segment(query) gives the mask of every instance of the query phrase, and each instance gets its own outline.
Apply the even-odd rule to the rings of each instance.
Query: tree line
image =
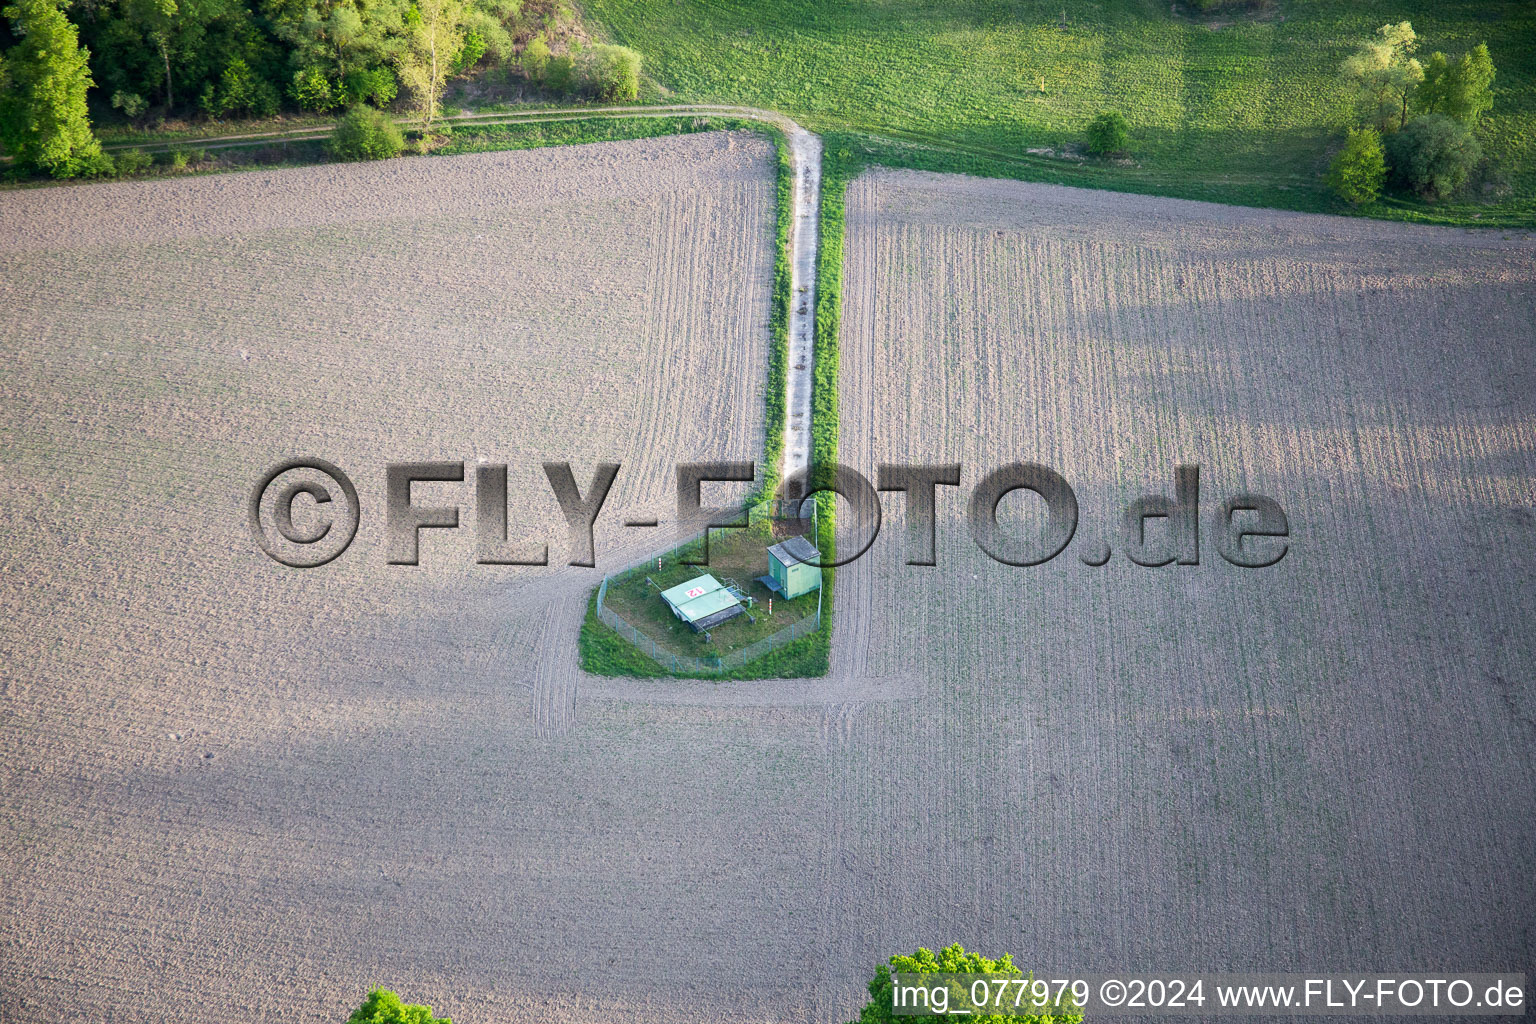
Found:
[[[552,94],[622,102],[638,98],[641,59],[632,49],[585,41],[573,10],[558,0],[15,0],[3,10],[7,23],[0,30],[0,141],[21,171],[63,177],[111,173],[111,162],[96,143],[91,119],[111,116],[137,123],[183,117],[268,117],[283,111],[322,113],[361,106],[411,111],[429,124],[436,119],[448,80],[487,65],[515,72]]]
[[[1477,122],[1493,105],[1492,85],[1497,75],[1486,42],[1454,58],[1437,51],[1422,61],[1416,56],[1421,42],[1410,21],[1384,25],[1343,63],[1342,73],[1353,91],[1362,125],[1349,130],[1345,143],[1329,169],[1327,182],[1343,198],[1359,206],[1374,202],[1389,182],[1430,199],[1444,198],[1459,191],[1482,162],[1483,154],[1474,134]]]

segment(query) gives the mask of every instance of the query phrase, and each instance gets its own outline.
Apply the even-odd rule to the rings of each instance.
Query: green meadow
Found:
[[[1477,131],[1491,164],[1487,175],[1455,200],[1438,203],[1396,198],[1377,205],[1375,214],[1467,223],[1536,224],[1536,3],[1280,0],[1270,7],[1194,16],[1155,0],[904,0],[674,0],[587,0],[584,15],[601,32],[642,52],[659,96],[679,101],[731,102],[776,109],[886,161],[1244,204],[1336,211],[1341,208],[1319,179],[1345,128],[1358,122],[1338,67],[1359,41],[1387,21],[1411,20],[1422,40],[1421,57],[1437,49],[1455,55],[1486,39],[1498,70],[1494,106]],[[1086,163],[1038,152],[1077,144],[1089,118],[1107,107],[1121,110],[1133,125],[1133,161],[1122,165]]]

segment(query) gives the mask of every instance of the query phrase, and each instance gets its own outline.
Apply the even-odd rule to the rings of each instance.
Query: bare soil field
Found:
[[[825,679],[712,683],[583,677],[576,668],[575,634],[595,572],[474,566],[471,485],[419,485],[418,502],[459,504],[463,529],[425,536],[419,569],[384,564],[383,465],[398,458],[508,461],[518,510],[563,562],[564,530],[537,463],[550,457],[625,463],[598,534],[600,565],[667,539],[617,526],[628,513],[670,515],[674,461],[761,455],[773,223],[772,150],[747,135],[681,139],[0,195],[0,357],[3,361],[0,618],[0,1019],[11,1022],[338,1022],[374,983],[470,1024],[517,1022],[845,1021],[857,1011],[872,964],[896,950],[957,941],[1043,969],[1531,969],[1536,696],[1532,694],[1532,346],[1536,253],[1531,241],[913,174],[861,177],[850,196],[841,443],[846,462],[962,460],[967,485],[1001,462],[1033,458],[1067,475],[1084,509],[1077,542],[1048,566],[1012,570],[983,560],[954,521],[962,502],[943,491],[938,570],[902,567],[899,501],[872,553],[839,573],[833,674]],[[1272,570],[1235,570],[1206,549],[1201,566],[1157,570],[1077,561],[1127,495],[1168,490],[1176,461],[1201,463],[1204,509],[1242,487],[1276,496],[1291,516],[1294,550]],[[354,475],[364,508],[357,541],[329,567],[288,571],[257,553],[244,519],[248,492],[265,468],[297,453],[326,457]]]
[[[555,566],[567,557],[566,530],[539,463],[568,458],[583,489],[597,460],[623,463],[598,532],[600,566],[669,539],[677,460],[761,458],[774,218],[773,149],[756,135],[719,133],[645,142],[0,194],[0,362],[3,366],[0,590],[0,1020],[22,1022],[342,1021],[370,985],[387,984],[462,1021],[632,1019],[657,996],[655,958],[694,964],[684,980],[767,957],[809,828],[795,817],[808,785],[794,739],[761,742],[773,713],[590,708],[580,737],[569,734],[576,682],[575,631],[596,571],[476,566],[472,483],[417,485],[416,503],[459,505],[462,529],[424,532],[419,568],[385,564],[383,473],[388,461],[443,459],[510,463],[516,537],[548,538]],[[302,454],[330,459],[355,479],[364,511],[356,542],[331,565],[305,572],[281,567],[258,552],[245,520],[247,496],[267,467]],[[648,512],[664,519],[663,531],[624,531],[623,518]],[[706,935],[759,925],[717,954]],[[738,839],[778,822],[745,860]]]
[[[829,773],[834,946],[882,952],[942,941],[1011,954],[1037,971],[1536,969],[1536,358],[1536,238],[1420,228],[912,172],[870,171],[850,185],[841,364],[841,459],[873,477],[878,462],[963,463],[962,489],[940,489],[939,568],[906,567],[900,495],[887,495],[885,527],[869,556],[839,573],[835,663],[875,678],[913,674],[920,696],[859,706],[841,721]],[[1074,486],[1081,509],[1077,536],[1059,558],[1031,569],[1002,566],[979,552],[962,520],[971,489],[985,472],[1017,460],[1052,466]],[[1142,568],[1120,554],[1113,518],[1138,494],[1172,494],[1175,465],[1201,466],[1201,564]],[[1218,557],[1210,516],[1241,490],[1278,499],[1291,523],[1290,553],[1270,569],[1238,569]],[[1003,503],[1013,528],[1029,533],[1043,518],[1040,500],[1021,492]],[[1117,550],[1103,568],[1083,563],[1106,540]]]

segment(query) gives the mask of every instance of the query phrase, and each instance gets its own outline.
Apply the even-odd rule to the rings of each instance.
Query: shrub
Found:
[[[327,145],[328,151],[336,158],[346,160],[384,159],[399,155],[404,147],[404,138],[399,128],[388,116],[373,108],[360,105],[351,108],[339,123]]]
[[[1363,205],[1375,202],[1385,182],[1387,170],[1380,135],[1373,127],[1350,131],[1344,146],[1334,160],[1325,181],[1340,197],[1355,205]]]
[[[571,92],[575,84],[575,63],[572,57],[565,55],[558,55],[550,58],[547,62],[544,77],[544,86],[554,92],[565,93]]]
[[[126,149],[111,155],[113,172],[118,176],[128,176],[136,174],[144,170],[153,164],[153,156],[139,149]]]
[[[1452,195],[1463,186],[1482,158],[1481,148],[1465,125],[1443,114],[1430,114],[1413,119],[1403,129],[1386,138],[1386,155],[1393,182],[1411,189],[1426,198],[1442,198]]]
[[[586,86],[597,98],[608,101],[622,101],[635,100],[638,94],[641,57],[636,51],[623,46],[600,44],[583,53]]]
[[[136,120],[145,113],[148,107],[147,101],[139,94],[118,90],[111,96],[111,106],[122,111],[129,119]]]
[[[463,42],[453,61],[453,70],[455,74],[462,73],[477,64],[486,52],[486,39],[477,29],[470,28],[465,33]]]
[[[871,1000],[861,1011],[857,1024],[919,1024],[949,1019],[939,1014],[918,1016],[896,1015],[894,1004],[893,974],[962,974],[1024,976],[1007,954],[995,961],[967,951],[957,943],[940,951],[937,955],[920,947],[913,956],[896,955],[890,958],[890,968],[883,964],[877,966],[875,977],[867,985]],[[1007,1014],[966,1015],[963,1019],[974,1024],[1082,1024],[1083,1014],[1080,1008],[1050,1004],[1037,1007],[1033,1013],[1019,1012],[1023,1007],[1015,1008],[1010,1003]],[[958,1007],[968,994],[968,986],[957,992],[952,985],[951,1008]],[[1009,997],[1018,993],[1017,987],[1008,987]],[[1031,997],[1026,990],[1025,1001]]]
[[[1093,155],[1105,157],[1123,154],[1128,150],[1130,142],[1128,122],[1118,111],[1107,111],[1097,116],[1090,124],[1087,131],[1087,149]]]
[[[232,114],[265,117],[275,114],[280,103],[276,89],[253,70],[243,58],[234,58],[226,65],[217,83],[210,82],[204,89],[199,102],[204,112],[213,117],[224,117]]]
[[[296,71],[290,89],[290,94],[301,110],[320,112],[332,109],[335,105],[331,84],[321,69],[311,66]]]
[[[537,35],[526,44],[521,55],[521,65],[526,76],[532,81],[544,81],[551,54],[549,47],[542,34]]]
[[[434,1017],[430,1006],[412,1004],[406,1005],[395,992],[383,989],[373,989],[363,1003],[349,1018],[347,1024],[452,1024],[451,1019]]]
[[[342,103],[349,107],[367,102],[381,108],[392,102],[398,94],[398,85],[394,74],[389,68],[379,67],[371,69],[353,69],[344,75],[339,90]]]

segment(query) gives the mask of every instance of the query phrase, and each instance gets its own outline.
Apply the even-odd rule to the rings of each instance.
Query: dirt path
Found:
[[[822,145],[819,137],[796,127],[787,129],[794,176],[793,218],[790,236],[791,282],[784,451],[784,470],[786,475],[809,467],[811,449],[811,414],[820,195],[822,166]]]

